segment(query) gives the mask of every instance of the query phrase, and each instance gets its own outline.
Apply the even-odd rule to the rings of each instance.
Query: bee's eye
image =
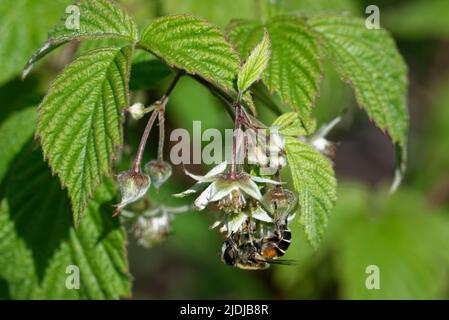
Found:
[[[236,262],[236,255],[234,250],[231,245],[225,243],[224,246],[222,253],[222,259],[225,264],[233,266]]]

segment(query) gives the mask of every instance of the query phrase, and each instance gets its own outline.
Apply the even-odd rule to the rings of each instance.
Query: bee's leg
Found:
[[[247,226],[248,238],[250,244],[253,245],[254,245],[254,234],[252,226],[252,222],[251,218],[248,218],[247,222]]]

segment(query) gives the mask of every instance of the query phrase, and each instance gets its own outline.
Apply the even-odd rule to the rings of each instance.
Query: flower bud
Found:
[[[309,142],[310,144],[314,149],[330,159],[333,159],[335,155],[335,148],[334,144],[325,138],[323,137],[318,137],[314,139],[313,139]]]
[[[151,217],[140,216],[137,220],[134,226],[134,230],[133,234],[136,239],[138,244],[145,248],[149,248],[163,241],[171,232],[171,219],[170,214],[164,213],[157,216]]]
[[[285,139],[283,135],[275,131],[270,134],[269,154],[269,158],[270,162],[269,167],[272,169],[279,170],[286,166],[287,163],[285,149]]]
[[[291,212],[294,208],[296,204],[296,198],[293,192],[280,186],[276,186],[268,191],[264,196],[263,201],[264,204],[274,215],[275,220],[281,220],[281,222],[285,222]]]
[[[135,120],[140,120],[145,114],[145,108],[143,104],[139,102],[134,104],[128,108],[128,112],[130,113],[132,118]]]
[[[168,162],[160,160],[152,160],[145,165],[145,170],[149,175],[154,186],[159,190],[160,186],[170,178],[172,174],[172,168],[170,164]]]
[[[150,177],[148,175],[131,171],[127,171],[119,174],[117,178],[122,198],[121,202],[116,206],[117,208],[115,212],[114,211],[114,216],[120,213],[120,212],[125,206],[138,200],[144,196],[149,188],[151,183]]]

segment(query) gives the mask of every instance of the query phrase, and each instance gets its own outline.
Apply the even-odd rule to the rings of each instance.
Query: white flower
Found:
[[[270,224],[274,223],[273,218],[259,205],[251,206],[245,210],[238,213],[233,214],[229,215],[225,215],[220,219],[214,222],[214,224],[209,228],[213,229],[221,225],[220,232],[225,233],[229,236],[233,233],[240,232],[242,227],[245,222],[249,222],[250,220],[254,220]]]
[[[320,128],[314,135],[308,138],[305,138],[305,141],[317,151],[321,153],[327,157],[333,159],[335,152],[335,148],[334,144],[325,138],[330,131],[341,121],[341,117],[337,117],[329,123]]]
[[[234,175],[224,173],[227,168],[227,162],[224,162],[214,168],[204,176],[200,176],[192,174],[186,171],[187,174],[198,182],[193,187],[179,194],[173,195],[176,197],[182,197],[197,192],[201,187],[210,183],[209,185],[194,202],[194,205],[197,210],[204,210],[208,204],[217,201],[220,208],[227,212],[240,212],[246,205],[246,197],[248,196],[258,201],[262,201],[262,195],[256,182],[261,183],[280,184],[279,182],[259,177],[253,176],[243,172]]]

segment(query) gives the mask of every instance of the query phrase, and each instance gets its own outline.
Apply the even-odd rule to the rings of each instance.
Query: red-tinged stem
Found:
[[[158,120],[159,122],[159,140],[157,157],[158,161],[163,161],[163,152],[165,137],[165,106],[164,106],[160,108]]]
[[[133,171],[136,173],[141,173],[141,163],[147,140],[148,140],[151,129],[153,126],[157,116],[158,116],[158,112],[156,109],[151,115],[151,116],[146,126],[139,145],[138,152],[136,158],[134,162]]]
[[[242,111],[241,107],[240,102],[238,102],[235,108],[235,126],[233,134],[232,156],[231,169],[231,178],[235,178],[236,176],[236,172],[237,152],[237,140],[239,131],[241,127],[242,119],[243,121],[242,115]]]
[[[153,111],[148,122],[146,126],[139,145],[138,151],[133,167],[133,171],[136,173],[141,173],[141,169],[142,159],[143,155],[150,132],[153,126],[157,116],[159,116],[160,126],[160,130],[164,131],[164,119],[165,107],[168,101],[170,95],[173,90],[184,72],[179,70],[166,92],[160,100],[158,108]],[[164,140],[164,136],[162,133],[162,139],[160,136],[159,143],[159,149],[163,149],[163,140],[161,144],[161,139]]]

